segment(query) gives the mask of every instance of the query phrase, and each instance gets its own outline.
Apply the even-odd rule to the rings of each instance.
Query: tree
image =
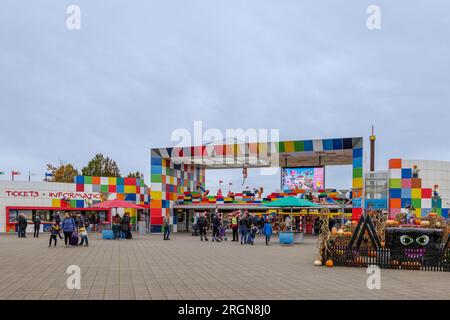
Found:
[[[55,166],[52,164],[47,164],[47,169],[52,174],[51,178],[47,181],[54,182],[58,182],[73,183],[74,181],[74,177],[78,175],[79,173],[77,169],[71,164],[60,161],[59,166]]]
[[[82,168],[82,175],[87,176],[92,176],[113,177],[120,177],[120,171],[118,167],[117,163],[108,157],[105,158],[102,154],[97,154],[89,161],[88,165]]]
[[[129,173],[127,177],[130,178],[144,179],[144,177],[143,173],[141,173],[138,171],[130,173]]]

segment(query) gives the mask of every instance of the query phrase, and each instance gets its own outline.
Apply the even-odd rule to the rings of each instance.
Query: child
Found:
[[[81,241],[79,245],[81,246],[86,242],[85,246],[87,247],[88,245],[88,236],[86,228],[84,226],[79,228],[79,232],[81,239]]]
[[[252,224],[249,236],[250,240],[249,238],[249,244],[250,242],[252,246],[254,244],[254,240],[256,236],[257,230],[258,230],[256,225],[254,224]]]
[[[270,240],[273,232],[272,224],[271,224],[270,220],[267,220],[264,226],[265,244],[268,245],[269,245]]]
[[[57,237],[60,233],[60,228],[59,224],[58,224],[54,222],[52,225],[50,232],[49,247],[51,247],[52,240],[54,240],[54,245],[56,248],[57,242]]]

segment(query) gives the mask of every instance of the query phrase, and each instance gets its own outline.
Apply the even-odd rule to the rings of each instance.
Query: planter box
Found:
[[[279,242],[282,244],[292,244],[294,243],[294,239],[293,232],[289,232],[281,231],[279,233]]]

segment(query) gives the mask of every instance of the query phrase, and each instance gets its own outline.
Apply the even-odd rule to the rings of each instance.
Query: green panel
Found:
[[[363,174],[363,169],[361,168],[354,168],[353,171],[353,178],[362,178]]]
[[[90,176],[85,176],[84,180],[85,184],[92,184],[92,177]]]
[[[412,199],[412,205],[416,208],[421,208],[421,201],[422,203],[421,199]]]
[[[101,189],[100,187],[101,192],[108,192],[109,190],[109,186],[107,185],[101,185]]]
[[[76,208],[76,200],[70,200],[70,207],[72,208]]]
[[[400,188],[400,190],[402,186],[401,185],[401,179],[390,179],[389,184],[389,188]]]
[[[294,141],[294,149],[297,153],[298,152],[304,151],[304,141]]]
[[[151,182],[157,183],[161,183],[162,181],[162,175],[160,174],[152,174],[151,177]]]
[[[278,152],[285,152],[285,149],[284,142],[279,142],[278,145]]]

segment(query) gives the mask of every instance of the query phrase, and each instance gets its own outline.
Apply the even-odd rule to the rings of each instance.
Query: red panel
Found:
[[[360,221],[359,220],[362,214],[362,208],[353,208],[352,211],[352,220]]]
[[[138,186],[136,186],[136,194],[140,194],[140,187]]]
[[[432,198],[432,189],[430,188],[426,188],[422,189],[422,198]]]
[[[109,185],[108,189],[110,193],[116,193],[117,187],[116,189],[116,185]]]
[[[155,225],[159,225],[163,224],[163,217],[151,217],[150,219],[150,223]]]
[[[413,178],[412,181],[412,188],[413,188],[417,189],[422,187],[422,180],[419,178]]]
[[[389,169],[401,169],[402,167],[402,160],[400,159],[390,159],[389,162]]]
[[[76,191],[79,192],[84,192],[84,184],[76,184]]]
[[[124,178],[124,185],[136,185],[136,179],[134,178]]]

